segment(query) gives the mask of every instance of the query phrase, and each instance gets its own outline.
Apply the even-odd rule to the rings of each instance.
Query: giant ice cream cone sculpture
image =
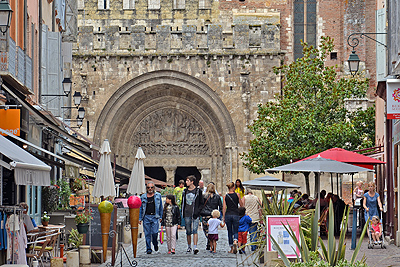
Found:
[[[98,209],[100,213],[101,227],[102,240],[103,254],[103,262],[105,262],[107,257],[107,247],[109,235],[111,218],[111,214],[114,208],[112,203],[108,201],[104,201],[99,204]]]
[[[132,243],[134,258],[136,258],[137,244],[138,230],[139,214],[139,210],[141,205],[141,201],[139,197],[137,196],[130,196],[128,199],[128,204],[130,217],[131,231]]]

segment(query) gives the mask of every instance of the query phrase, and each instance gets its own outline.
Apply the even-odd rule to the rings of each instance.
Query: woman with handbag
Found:
[[[235,193],[235,185],[232,181],[226,185],[229,191],[223,198],[223,219],[226,224],[228,232],[228,239],[229,245],[231,249],[228,253],[232,253],[237,254],[238,239],[238,235],[239,221],[240,220],[238,208],[243,206],[239,193]]]
[[[213,210],[217,210],[221,212],[222,214],[222,204],[221,197],[217,194],[216,193],[215,186],[213,183],[209,183],[207,187],[206,193],[204,196],[204,204],[203,208],[200,213],[202,217],[202,221],[203,231],[208,241],[207,240],[207,245],[206,249],[210,251],[210,246],[208,238],[208,221],[212,216],[212,214],[211,214]]]

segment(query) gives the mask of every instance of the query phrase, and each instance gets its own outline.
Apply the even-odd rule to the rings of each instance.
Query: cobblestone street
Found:
[[[179,237],[177,241],[176,255],[167,254],[167,246],[166,242],[159,246],[159,251],[148,255],[145,251],[145,242],[144,238],[138,238],[138,244],[137,259],[133,258],[132,246],[128,245],[125,248],[130,260],[135,260],[138,267],[146,266],[147,267],[155,266],[170,267],[183,267],[190,266],[194,267],[219,266],[256,266],[253,262],[253,257],[247,255],[233,254],[228,254],[227,230],[219,230],[219,240],[217,246],[217,254],[211,254],[205,250],[206,244],[206,240],[203,233],[199,227],[199,240],[198,247],[200,251],[197,255],[190,253],[186,253],[187,246],[185,232],[184,230],[179,230]],[[367,265],[371,267],[400,267],[400,248],[392,244],[387,246],[387,250],[376,247],[373,249],[368,249],[368,238],[364,238],[360,251],[357,258],[359,261],[365,254]],[[351,242],[351,238],[349,235],[347,238],[346,258],[350,260],[352,256],[353,252],[350,248]],[[130,266],[124,254],[123,253],[122,266],[125,267]],[[117,256],[115,266],[120,266],[120,255]],[[101,267],[106,267],[106,264],[102,264]],[[247,253],[250,248],[246,248]]]

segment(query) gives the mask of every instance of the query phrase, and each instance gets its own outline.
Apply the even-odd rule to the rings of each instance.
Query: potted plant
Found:
[[[41,216],[42,225],[44,226],[48,226],[49,220],[50,220],[50,216],[48,215],[46,211],[44,211],[42,218]]]
[[[89,209],[85,209],[81,211],[78,211],[76,215],[75,220],[77,226],[78,232],[82,234],[87,233],[89,226],[89,222],[92,218],[93,219],[91,210]]]

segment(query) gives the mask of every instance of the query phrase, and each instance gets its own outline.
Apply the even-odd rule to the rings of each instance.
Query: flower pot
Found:
[[[85,234],[87,233],[89,228],[89,224],[87,223],[79,223],[81,224],[77,224],[77,229],[80,234]]]
[[[42,221],[42,225],[44,226],[48,226],[49,222],[50,221]]]

